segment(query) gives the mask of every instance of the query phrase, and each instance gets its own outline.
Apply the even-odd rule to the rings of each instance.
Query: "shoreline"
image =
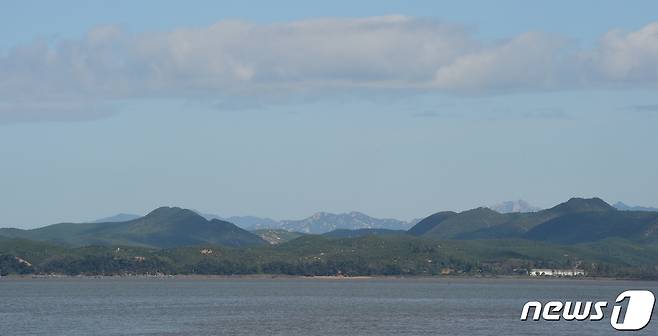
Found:
[[[456,276],[445,275],[429,276],[391,276],[383,275],[361,276],[312,276],[290,275],[266,274],[224,275],[199,275],[195,274],[189,275],[182,274],[170,275],[64,275],[60,274],[40,275],[29,274],[25,275],[10,274],[5,276],[0,276],[0,283],[4,280],[16,281],[37,280],[69,280],[73,279],[88,280],[218,280],[299,280],[319,281],[320,280],[343,281],[376,280],[427,281],[441,281],[460,280],[471,281],[475,280],[484,281],[495,281],[518,280],[531,282],[546,281],[554,281],[558,282],[569,281],[620,281],[655,282],[658,280],[654,279],[621,278],[605,277],[537,277],[514,275],[476,276],[466,276],[462,275]]]

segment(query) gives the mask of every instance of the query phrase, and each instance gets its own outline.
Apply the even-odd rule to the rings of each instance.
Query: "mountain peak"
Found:
[[[367,229],[378,228],[398,230],[408,228],[408,223],[395,219],[377,218],[371,217],[366,214],[355,211],[347,213],[340,213],[338,214],[326,212],[318,212],[309,217],[299,220],[285,220],[281,221],[277,228],[293,231],[307,233],[315,233],[320,234],[329,232],[338,229],[348,229],[352,230],[359,229]]]
[[[163,206],[155,209],[148,213],[144,218],[160,218],[183,217],[198,217],[205,220],[205,218],[200,215],[192,210],[176,207]]]
[[[559,204],[551,209],[572,212],[581,212],[604,211],[612,211],[616,210],[615,208],[600,198],[596,197],[592,198],[583,198],[575,197],[570,199],[566,202]]]
[[[486,214],[499,213],[487,207],[477,207],[477,208],[466,210],[460,213],[465,214]]]

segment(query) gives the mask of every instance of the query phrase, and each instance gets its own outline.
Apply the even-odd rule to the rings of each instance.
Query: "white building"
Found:
[[[570,277],[581,276],[585,276],[585,271],[581,269],[572,269],[530,269],[529,274],[531,276],[552,276],[556,277],[565,276]]]
[[[207,248],[203,248],[205,249],[200,250],[200,254],[203,255],[212,255],[214,253],[212,249]]]

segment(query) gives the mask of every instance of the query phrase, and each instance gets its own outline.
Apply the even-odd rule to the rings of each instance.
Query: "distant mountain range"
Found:
[[[321,234],[328,238],[350,238],[368,236],[416,236],[430,239],[451,240],[522,239],[562,244],[570,244],[592,242],[610,238],[620,238],[636,241],[658,241],[658,211],[638,211],[631,207],[621,207],[624,211],[618,209],[598,198],[573,198],[549,209],[520,213],[520,208],[513,206],[504,208],[518,211],[502,213],[483,207],[460,212],[446,211],[433,214],[421,220],[411,228],[409,223],[393,219],[377,219],[358,212],[335,214],[321,212],[305,219],[279,221],[249,217],[231,217],[256,228],[252,233],[230,222],[216,218],[207,219],[192,210],[173,207],[161,207],[142,217],[125,214],[110,217],[101,222],[83,223],[61,223],[30,230],[8,228],[0,229],[0,236],[58,243],[73,246],[98,245],[115,245],[163,248],[205,244],[237,247],[276,244],[292,240],[308,234]],[[259,225],[271,227],[259,229]]]
[[[423,218],[414,219],[409,222],[395,219],[382,219],[369,216],[359,212],[354,212],[337,214],[325,212],[319,212],[302,220],[276,220],[268,217],[248,216],[235,216],[227,217],[194,211],[208,220],[216,219],[234,224],[241,228],[249,231],[262,230],[281,230],[311,234],[322,234],[337,230],[383,229],[396,230],[407,230],[420,222]],[[501,214],[539,212],[541,208],[534,206],[523,200],[507,201],[487,207],[490,209]],[[93,223],[122,222],[136,219],[142,216],[132,214],[123,213],[97,220]],[[635,206],[629,206],[622,202],[618,202],[613,205],[616,209],[626,211],[658,211],[658,208]]]
[[[658,208],[653,207],[637,206],[630,206],[620,201],[612,205],[617,209],[623,211],[658,211]]]
[[[319,212],[309,217],[301,220],[285,220],[280,222],[280,228],[290,231],[294,231],[312,234],[320,234],[339,229],[355,230],[362,229],[372,229],[376,228],[394,230],[406,230],[411,226],[409,223],[395,219],[383,219],[375,218],[359,212],[353,212],[340,214],[336,214],[324,212]]]
[[[311,234],[323,234],[334,230],[341,229],[353,230],[379,228],[395,230],[406,230],[415,224],[414,221],[408,222],[395,219],[385,219],[375,218],[359,212],[352,212],[339,214],[335,214],[326,212],[319,212],[311,216],[300,220],[278,220],[253,216],[245,216],[221,217],[217,215],[200,213],[200,214],[208,219],[219,219],[233,223],[242,228],[250,231],[259,230],[283,230]]]
[[[202,216],[209,220],[217,219],[230,222],[244,229],[252,231],[262,229],[280,229],[280,222],[276,220],[270,218],[254,216],[239,216],[223,217],[219,215],[197,212]]]
[[[541,208],[530,205],[529,203],[523,200],[519,200],[515,201],[507,201],[488,207],[496,212],[503,213],[520,213],[535,212],[541,210]]]
[[[261,229],[249,232],[229,222],[217,218],[207,219],[192,210],[173,207],[159,207],[145,216],[123,221],[111,221],[122,217],[111,217],[105,222],[55,224],[32,230],[0,228],[0,274],[154,274],[251,274],[256,273],[298,275],[436,275],[453,268],[459,274],[517,274],[517,270],[532,268],[563,268],[584,267],[589,275],[658,279],[658,211],[619,210],[598,198],[573,198],[552,208],[531,212],[514,212],[502,213],[483,207],[460,212],[448,211],[438,212],[423,219],[408,230],[395,229],[404,222],[393,220],[375,219],[359,213],[339,214],[319,213],[304,220],[292,221],[276,221],[283,229]],[[324,233],[309,234],[289,230]],[[354,230],[343,227],[361,226]],[[378,228],[374,225],[383,225],[389,228]]]

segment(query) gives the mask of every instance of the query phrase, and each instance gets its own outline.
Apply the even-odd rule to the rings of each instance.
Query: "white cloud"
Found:
[[[598,49],[591,53],[590,57],[594,67],[593,71],[598,76],[598,80],[614,82],[619,84],[648,85],[658,87],[658,22],[654,22],[637,31],[627,32],[616,30],[609,32],[602,37]]]
[[[437,88],[448,90],[477,91],[534,90],[539,89],[553,89],[561,87],[568,81],[568,77],[564,70],[569,66],[563,55],[568,42],[563,38],[546,34],[532,32],[523,34],[507,41],[491,46],[483,47],[472,53],[461,55],[452,64],[439,68],[436,73],[435,82]]]
[[[208,27],[179,29],[169,32],[129,34],[114,26],[98,27],[79,40],[53,41],[36,41],[13,48],[0,55],[0,121],[76,119],[94,118],[105,114],[96,112],[87,114],[81,111],[100,111],[97,104],[106,100],[159,97],[218,99],[254,99],[262,103],[275,96],[278,102],[297,95],[327,96],[335,91],[430,90],[442,92],[491,93],[524,90],[542,90],[629,86],[655,87],[658,80],[658,22],[633,32],[611,31],[603,36],[597,46],[590,50],[580,50],[565,37],[531,31],[502,41],[481,41],[465,26],[402,16],[387,16],[354,19],[318,19],[272,24],[257,24],[241,21],[222,21]]]

